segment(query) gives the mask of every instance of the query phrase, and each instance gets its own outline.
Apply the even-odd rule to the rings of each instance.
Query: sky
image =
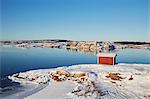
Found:
[[[45,39],[57,39],[80,40],[90,40],[103,41],[101,40],[108,41],[150,41],[150,32],[148,27],[149,19],[149,12],[148,14],[150,4],[149,0],[1,0],[1,36],[1,40],[12,40]]]

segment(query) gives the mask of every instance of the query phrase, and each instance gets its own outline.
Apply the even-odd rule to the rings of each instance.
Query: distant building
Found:
[[[98,64],[102,64],[111,65],[115,65],[116,63],[116,58],[117,54],[115,53],[100,53],[98,54],[97,55],[97,60]]]

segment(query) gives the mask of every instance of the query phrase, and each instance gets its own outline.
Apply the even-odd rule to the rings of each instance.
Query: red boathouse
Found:
[[[97,56],[97,60],[98,64],[102,64],[111,65],[115,65],[116,63],[116,58],[117,54],[115,53],[99,53]]]

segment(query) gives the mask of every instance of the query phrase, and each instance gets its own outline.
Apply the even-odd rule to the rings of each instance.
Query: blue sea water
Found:
[[[10,90],[14,88],[11,88],[15,86],[22,87],[17,83],[15,83],[7,79],[7,76],[19,72],[21,72],[34,69],[40,69],[53,68],[61,66],[69,66],[75,64],[96,64],[97,62],[97,58],[95,54],[85,54],[78,52],[73,51],[69,51],[65,49],[44,48],[31,48],[27,49],[23,48],[7,47],[2,47],[0,51],[1,57],[0,71],[1,78],[1,82],[0,87],[2,88],[0,89],[5,88],[7,89],[0,92],[0,94],[1,94],[8,91],[10,87]],[[150,64],[150,50],[146,49],[125,49],[117,52],[117,60],[116,58],[117,63],[124,63],[143,64]],[[7,88],[5,87],[8,87],[9,86],[8,90]]]

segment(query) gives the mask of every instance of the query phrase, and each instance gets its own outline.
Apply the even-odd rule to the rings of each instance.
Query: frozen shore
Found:
[[[31,95],[23,97],[21,98],[32,99],[63,99],[100,99],[98,98],[105,99],[141,99],[150,98],[150,64],[120,64],[112,66],[107,65],[89,64],[84,64],[80,65],[75,65],[67,67],[61,67],[53,69],[49,69],[35,70],[15,74],[9,77],[11,80],[25,84],[27,83],[42,84],[49,84],[45,88]]]

